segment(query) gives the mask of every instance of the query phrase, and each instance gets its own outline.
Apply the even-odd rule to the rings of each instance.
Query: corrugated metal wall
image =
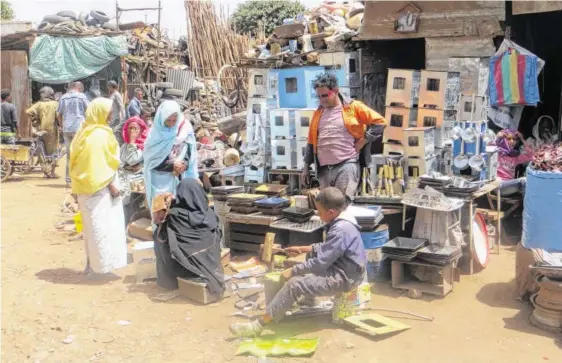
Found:
[[[184,91],[183,98],[185,98],[193,86],[195,78],[195,73],[191,71],[187,70],[173,69],[167,69],[167,75],[166,80],[173,83],[175,89],[179,89]]]
[[[31,97],[30,82],[28,76],[28,66],[27,53],[24,51],[3,51],[1,58],[1,88],[7,88],[11,90],[12,98],[12,103],[15,105],[18,112],[19,127],[18,131],[20,137],[31,137],[31,125],[25,112],[28,107],[31,106]]]

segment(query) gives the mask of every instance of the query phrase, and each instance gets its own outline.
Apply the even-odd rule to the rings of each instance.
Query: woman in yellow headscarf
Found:
[[[112,129],[108,125],[111,115],[112,101],[106,98],[97,98],[89,104],[82,127],[74,138],[70,147],[70,173],[73,193],[77,194],[79,208],[81,213],[87,260],[85,273],[108,273],[115,269],[127,266],[127,253],[124,217],[117,174],[119,163],[119,146]]]

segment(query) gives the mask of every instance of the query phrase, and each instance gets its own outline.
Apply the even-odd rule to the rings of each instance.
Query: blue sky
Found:
[[[114,17],[115,15],[115,0],[9,0],[16,14],[16,19],[30,21],[39,24],[45,15],[52,14],[62,10],[71,10],[77,13],[83,12],[87,12],[92,9],[97,9],[105,12]],[[184,0],[162,0],[162,27],[168,29],[169,35],[172,39],[176,39],[181,35],[186,33],[186,22],[185,15]],[[157,23],[157,12],[153,11],[141,11],[139,12],[127,12],[122,16],[120,21],[125,22],[140,20],[145,20],[145,14],[148,23]],[[134,8],[157,7],[158,0],[120,0],[118,5],[122,8]],[[245,1],[243,0],[223,0],[221,1],[213,1],[218,7],[222,4],[225,10],[234,11],[237,5]],[[305,6],[310,7],[318,5],[322,0],[300,0]]]

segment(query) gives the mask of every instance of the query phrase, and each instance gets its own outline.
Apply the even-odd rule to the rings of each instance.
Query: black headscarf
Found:
[[[172,281],[177,277],[196,278],[206,283],[208,291],[212,294],[219,295],[224,292],[224,274],[221,262],[220,241],[220,232],[217,215],[208,205],[208,200],[202,187],[193,178],[186,178],[181,181],[176,190],[176,196],[165,222],[161,226],[158,233],[158,238],[167,240],[167,246],[157,243],[158,247],[169,247],[169,254],[184,270],[178,270],[174,263],[170,262],[166,250],[160,260],[164,271],[157,267],[163,277],[167,275]],[[161,282],[165,285],[174,287],[175,281]],[[157,276],[160,284],[161,276]],[[157,258],[161,254],[157,252]]]

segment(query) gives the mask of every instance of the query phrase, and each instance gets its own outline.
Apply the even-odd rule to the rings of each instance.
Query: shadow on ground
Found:
[[[84,275],[82,271],[78,271],[66,268],[58,268],[54,269],[45,269],[35,274],[38,279],[50,282],[56,284],[65,284],[88,285],[103,285],[120,279],[120,277],[111,273],[107,274],[103,274]]]

